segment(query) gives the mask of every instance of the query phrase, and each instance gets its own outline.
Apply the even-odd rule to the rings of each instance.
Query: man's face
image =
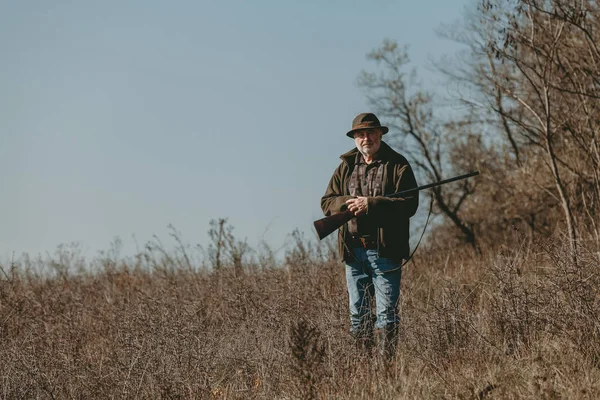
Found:
[[[355,143],[357,148],[363,155],[371,157],[379,150],[381,142],[382,135],[382,131],[379,129],[367,129],[365,130],[361,130],[354,133],[354,137]]]

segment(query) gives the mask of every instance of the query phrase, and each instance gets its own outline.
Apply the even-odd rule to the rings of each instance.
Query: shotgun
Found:
[[[353,212],[349,210],[345,210],[345,211],[331,215],[313,222],[320,240],[326,237],[343,225],[355,217]],[[479,175],[479,171],[474,171],[469,173],[444,180],[413,188],[405,190],[384,196],[391,198],[403,197],[422,190],[465,179],[474,176]]]

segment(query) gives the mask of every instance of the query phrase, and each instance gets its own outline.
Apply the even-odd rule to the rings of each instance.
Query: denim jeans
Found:
[[[353,253],[356,259],[346,264],[346,278],[349,297],[350,319],[351,325],[350,330],[354,335],[367,336],[372,335],[373,326],[371,312],[371,302],[374,296],[376,307],[376,316],[375,329],[392,329],[399,324],[398,304],[400,296],[401,270],[401,265],[383,257],[378,257],[376,249],[368,250],[361,248],[354,248]]]

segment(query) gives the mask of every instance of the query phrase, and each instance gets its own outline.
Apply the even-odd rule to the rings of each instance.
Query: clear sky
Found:
[[[292,1],[259,0],[181,1],[25,1],[0,1],[0,181],[2,185],[0,235],[0,261],[13,254],[54,252],[59,244],[78,242],[89,256],[106,249],[115,237],[121,237],[126,254],[135,251],[134,235],[141,246],[155,234],[168,240],[167,224],[174,224],[187,243],[207,245],[209,220],[227,216],[237,236],[255,246],[262,238],[277,248],[295,228],[313,236],[312,221],[322,217],[319,201],[341,154],[354,146],[345,134],[356,114],[369,110],[363,92],[355,85],[360,70],[374,67],[364,56],[388,37],[408,46],[413,65],[426,77],[428,60],[453,51],[453,44],[436,36],[435,29],[459,19],[469,1],[428,0],[414,1],[368,0]]]

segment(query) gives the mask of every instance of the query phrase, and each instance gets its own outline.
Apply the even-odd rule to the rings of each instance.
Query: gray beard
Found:
[[[375,155],[378,149],[375,149],[375,147],[371,147],[367,148],[363,147],[358,149],[361,154],[366,157],[371,157]]]

